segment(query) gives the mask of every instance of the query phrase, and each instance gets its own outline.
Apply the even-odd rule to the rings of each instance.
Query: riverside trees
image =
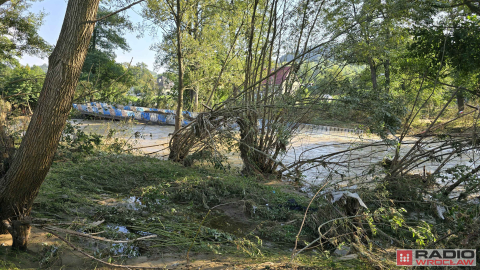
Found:
[[[106,102],[114,102],[121,99],[121,96],[133,86],[133,78],[130,73],[126,72],[128,67],[116,62],[115,50],[120,49],[124,51],[131,51],[128,43],[124,36],[126,32],[133,31],[133,26],[126,16],[119,14],[115,14],[96,23],[88,49],[87,54],[80,79],[81,83],[77,95],[77,99],[87,98],[91,101],[100,100]],[[100,5],[97,17],[99,18],[104,17],[112,12],[105,7]]]
[[[179,130],[181,126],[183,113],[184,76],[185,72],[184,67],[184,55],[183,42],[185,18],[185,14],[192,4],[192,1],[171,0],[159,1],[152,1],[148,1],[148,9],[146,9],[146,16],[153,19],[157,24],[168,29],[167,32],[170,36],[171,40],[175,40],[175,54],[177,62],[177,74],[178,78],[177,85],[178,97],[175,122],[175,131]],[[171,24],[167,23],[171,21]]]
[[[29,6],[29,1],[16,1],[2,0],[0,3],[0,68],[4,65],[15,66],[19,64],[17,58],[25,54],[38,55],[46,55],[51,48],[38,34],[37,31],[43,20],[44,13],[35,14],[26,12]]]
[[[166,67],[169,72],[177,74],[176,86],[178,102],[187,95],[182,93],[190,94],[191,99],[189,99],[190,107],[195,110],[203,110],[203,106],[199,108],[199,102],[209,106],[213,100],[222,101],[230,94],[233,87],[241,85],[242,79],[239,60],[244,56],[236,54],[231,48],[238,45],[238,31],[243,22],[242,15],[244,11],[241,1],[224,1],[196,0],[183,3],[182,1],[178,9],[175,1],[149,1],[148,7],[144,8],[144,15],[154,22],[154,27],[162,32],[163,40],[151,47],[157,52],[156,65]],[[179,77],[183,78],[181,83]]]
[[[454,11],[456,7],[431,1],[377,1],[373,0],[315,1],[306,0],[295,4],[282,1],[250,1],[244,6],[236,1],[232,2],[242,8],[245,15],[234,50],[242,67],[242,89],[224,102],[213,105],[209,116],[227,122],[227,118],[239,124],[241,140],[237,142],[245,166],[251,171],[273,173],[279,164],[278,159],[295,130],[286,124],[307,121],[314,109],[322,110],[321,96],[329,84],[335,84],[338,97],[334,103],[335,112],[341,115],[358,114],[364,125],[390,142],[387,138],[399,130],[409,108],[415,105],[417,94],[426,99],[426,104],[432,109],[450,92],[443,87],[437,88],[435,83],[422,84],[422,78],[431,78],[431,70],[438,71],[438,66],[432,66],[424,56],[414,56],[410,51],[414,29],[427,29],[439,12]],[[267,76],[276,77],[271,70],[278,70],[285,62],[291,69],[291,77],[301,85],[298,91],[292,91],[294,85],[279,95],[265,80]],[[187,139],[175,144],[176,136],[172,139],[170,157],[180,162],[186,158],[189,147],[196,140],[186,135]],[[452,44],[456,44],[468,37],[468,44],[475,45],[471,27],[463,30],[466,34],[458,37]],[[209,125],[213,128],[217,125],[201,117],[201,127],[189,127],[197,130],[185,133],[199,135],[199,131]],[[358,67],[357,72],[348,76],[338,76],[345,66]],[[461,47],[472,54],[460,54],[467,57],[475,56],[473,47]],[[426,48],[442,49],[440,42],[435,42],[433,47],[426,43]],[[449,55],[435,49],[434,54],[440,58]],[[432,98],[425,92],[419,91],[425,88],[433,91]],[[309,93],[309,99],[298,95],[305,90]],[[213,138],[212,132],[209,128],[205,138]],[[460,70],[458,66],[453,67],[451,58],[448,67]],[[318,82],[312,87],[305,86],[312,81]],[[462,51],[455,47],[451,52],[455,54]],[[468,14],[463,13],[458,19],[466,18]],[[325,70],[331,74],[325,80]]]
[[[277,159],[286,149],[289,140],[306,116],[309,108],[303,96],[297,93],[300,84],[305,81],[308,73],[297,72],[307,58],[305,55],[316,50],[331,39],[327,38],[321,43],[322,35],[318,31],[316,22],[322,5],[311,2],[293,4],[286,1],[253,1],[248,3],[242,2],[232,2],[243,11],[241,22],[235,30],[230,32],[230,36],[234,37],[231,47],[232,55],[238,55],[241,68],[241,85],[236,92],[232,91],[228,99],[214,106],[199,117],[195,123],[187,127],[172,139],[170,146],[170,158],[177,161],[184,161],[190,150],[219,153],[214,146],[215,142],[234,140],[241,154],[245,173],[274,173],[280,164]],[[236,140],[233,136],[227,135],[221,139],[223,135],[217,132],[219,127],[225,127],[233,123],[238,124],[240,131],[240,139]],[[278,60],[282,53],[294,52],[294,59],[282,67]],[[211,92],[215,91],[217,84],[213,84]],[[222,77],[222,69],[217,76]],[[318,65],[314,69],[322,67]]]
[[[45,76],[45,72],[40,67],[36,66],[31,67],[27,66],[18,66],[10,70],[7,66],[3,70],[4,77],[0,79],[0,88],[1,86],[0,95],[4,97],[5,100],[10,102],[17,110],[19,108],[31,115],[33,109],[36,105],[43,83]]]
[[[335,104],[343,110],[349,101],[356,100],[366,108],[364,118],[383,119],[377,130],[388,129],[392,133],[396,132],[404,112],[396,109],[401,100],[415,92],[412,87],[402,86],[403,81],[417,83],[420,72],[410,73],[411,77],[402,77],[400,62],[416,59],[405,53],[411,35],[408,28],[402,28],[404,20],[413,19],[409,12],[415,7],[402,8],[400,1],[300,1],[294,3],[282,0],[222,1],[212,2],[200,0],[188,1],[172,0],[158,1],[150,0],[144,14],[164,29],[167,37],[157,48],[162,50],[165,62],[178,73],[178,94],[176,132],[170,146],[170,159],[184,162],[192,150],[205,153],[219,153],[217,146],[225,141],[234,142],[239,151],[245,166],[245,173],[262,173],[275,174],[282,165],[279,160],[300,125],[315,113],[315,109],[324,105],[322,89],[339,79],[336,75],[345,64],[367,66],[337,85],[355,90],[350,92],[345,91]],[[88,70],[96,68],[93,64],[85,67],[84,60],[89,52],[99,51],[101,42],[100,27],[92,44],[89,39],[95,31],[93,22],[97,16],[98,1],[70,0],[60,38],[49,60],[49,70],[29,129],[9,168],[0,181],[0,216],[4,226],[20,238],[14,241],[16,247],[25,248],[28,223],[24,220],[29,215],[33,200],[48,170],[67,116],[82,67]],[[207,109],[194,123],[181,130],[180,126],[183,107],[183,92],[187,87],[199,93]],[[317,81],[315,77],[324,74],[329,62],[337,62],[333,75],[314,87],[320,90],[309,96],[305,93],[311,81]],[[446,54],[443,46],[436,46],[433,55],[446,55],[451,68],[457,69],[455,57],[460,48],[453,47],[451,54]],[[454,40],[452,45],[466,40],[470,45],[478,40],[468,32],[463,38]],[[239,128],[240,136],[223,131],[236,124]],[[138,78],[151,79],[142,67],[138,67]],[[328,43],[345,49],[343,54],[337,50],[329,50]],[[383,93],[392,94],[390,99],[379,99]],[[286,53],[293,55],[290,60],[281,60]],[[327,31],[340,25],[340,31]],[[324,23],[322,15],[329,21]],[[123,42],[119,47],[127,48]]]

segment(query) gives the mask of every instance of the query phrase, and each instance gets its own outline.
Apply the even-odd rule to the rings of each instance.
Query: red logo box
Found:
[[[413,251],[411,250],[397,250],[396,252],[397,264],[398,266],[405,265],[412,266],[413,262]]]

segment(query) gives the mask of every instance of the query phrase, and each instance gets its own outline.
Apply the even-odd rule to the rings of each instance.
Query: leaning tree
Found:
[[[49,66],[41,93],[35,110],[26,133],[18,150],[16,150],[8,169],[0,175],[0,233],[11,233],[13,240],[12,248],[26,250],[30,227],[29,218],[33,203],[46,176],[51,165],[72,104],[75,91],[96,22],[106,17],[117,13],[143,1],[137,1],[126,7],[101,18],[97,19],[97,13],[100,0],[69,0],[64,20],[58,41],[49,59]],[[7,1],[0,1],[1,5]]]

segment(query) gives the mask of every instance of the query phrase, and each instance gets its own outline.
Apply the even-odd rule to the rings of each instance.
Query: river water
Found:
[[[169,134],[173,133],[175,127],[171,126],[150,125],[139,123],[102,120],[82,120],[78,119],[69,121],[86,132],[92,132],[102,135],[107,135],[111,129],[116,130],[115,137],[127,140],[139,154],[146,154],[160,158],[165,158],[168,153]],[[293,140],[287,151],[281,158],[283,164],[287,165],[301,159],[310,159],[347,150],[357,146],[380,141],[377,137],[344,132],[309,130],[298,133]],[[391,146],[383,145],[370,146],[359,150],[346,152],[328,159],[329,163],[327,166],[320,166],[306,170],[302,169],[302,178],[307,184],[320,185],[327,177],[332,176],[335,181],[345,182],[345,179],[353,179],[371,168],[371,164],[378,164],[386,157],[392,157],[395,151]],[[446,164],[445,169],[459,164],[474,165],[476,157],[474,152],[468,152],[463,155],[455,158]],[[425,172],[433,172],[440,163],[429,161],[411,172],[422,174],[425,166]],[[226,153],[234,170],[239,170],[242,165],[238,153]],[[411,147],[402,147],[401,154],[405,154]],[[413,142],[413,138],[405,141]]]

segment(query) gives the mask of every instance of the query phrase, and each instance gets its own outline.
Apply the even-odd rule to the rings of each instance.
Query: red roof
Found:
[[[291,70],[291,68],[290,66],[286,66],[279,69],[278,70],[275,74],[267,78],[266,80],[262,81],[262,84],[267,84],[267,80],[268,80],[268,84],[273,85],[280,85],[287,79],[289,74]],[[276,69],[271,69],[269,73],[269,75],[273,73],[275,70]]]

